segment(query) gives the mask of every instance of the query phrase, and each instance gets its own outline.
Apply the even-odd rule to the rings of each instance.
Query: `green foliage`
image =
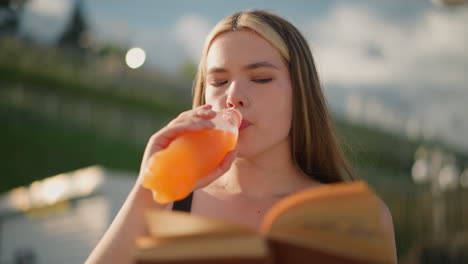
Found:
[[[125,55],[125,50],[122,48],[114,44],[107,44],[100,48],[99,53],[98,51],[99,56],[105,57],[106,56],[115,56],[123,58]]]
[[[384,180],[400,180],[410,182],[409,174],[413,163],[413,155],[418,145],[410,142],[401,136],[382,131],[376,128],[373,128],[348,122],[341,118],[337,117],[335,119],[336,128],[344,153],[358,172],[358,176],[374,183]]]
[[[21,87],[25,93],[48,95],[53,95],[65,102],[74,101],[100,106],[110,105],[124,112],[147,114],[157,120],[164,121],[189,108],[190,102],[184,97],[179,95],[183,90],[177,87],[177,84],[153,72],[131,71],[117,64],[117,71],[109,73],[102,69],[102,62],[97,58],[88,59],[74,56],[62,51],[21,42],[14,39],[0,39],[0,88],[6,92],[12,87]],[[144,146],[129,140],[112,138],[92,129],[86,129],[61,119],[49,120],[32,109],[26,108],[12,108],[8,101],[0,100],[0,130],[1,141],[0,156],[3,161],[0,166],[0,170],[11,177],[1,179],[0,192],[49,176],[87,166],[97,164],[113,168],[137,171],[139,166]],[[46,102],[34,102],[35,105],[46,107]]]
[[[198,66],[198,65],[190,60],[186,60],[181,66],[180,69],[180,73],[183,78],[189,80],[193,80],[195,77],[197,72]]]
[[[186,108],[180,103],[174,103],[170,101],[164,100],[165,95],[151,99],[115,93],[119,88],[115,87],[111,84],[107,87],[102,87],[103,84],[97,83],[87,82],[79,78],[63,75],[56,75],[35,71],[24,70],[0,64],[0,79],[4,82],[23,84],[29,89],[46,91],[66,96],[72,96],[78,98],[87,98],[103,102],[123,105],[136,108],[145,111],[153,112],[174,113],[179,112]]]
[[[33,181],[61,173],[97,164],[112,168],[122,169],[130,171],[138,171],[144,147],[132,145],[121,141],[117,141],[89,131],[84,131],[73,127],[46,121],[42,119],[38,119],[31,113],[12,112],[0,107],[0,137],[2,141],[0,151],[0,157],[2,161],[0,168],[4,176],[0,188],[0,193],[15,187],[29,184]]]

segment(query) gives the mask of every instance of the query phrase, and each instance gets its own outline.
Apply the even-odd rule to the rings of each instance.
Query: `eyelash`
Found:
[[[266,78],[262,79],[255,79],[251,81],[261,84],[264,84],[272,81],[272,78]],[[210,85],[217,87],[223,86],[223,85],[227,84],[228,81],[222,81],[224,82],[213,83]]]
[[[212,83],[211,85],[217,87],[223,86],[223,85],[227,84],[227,81],[223,81],[223,82]]]
[[[265,78],[263,79],[257,79],[253,80],[254,82],[262,84],[267,83],[273,80],[271,79],[273,78]]]

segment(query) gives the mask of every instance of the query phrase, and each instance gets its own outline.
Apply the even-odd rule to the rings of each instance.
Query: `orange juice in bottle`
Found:
[[[167,148],[152,155],[149,160],[142,183],[142,186],[153,191],[153,197],[156,202],[163,204],[183,199],[191,193],[196,181],[210,172],[219,164],[227,153],[235,148],[237,142],[238,128],[242,119],[240,112],[234,109],[228,109],[220,112],[211,120],[216,126],[212,129],[207,129],[199,131],[190,131],[182,133],[175,139],[170,144]]]

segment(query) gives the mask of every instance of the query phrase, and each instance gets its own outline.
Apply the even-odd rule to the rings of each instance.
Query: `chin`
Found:
[[[241,140],[239,140],[236,146],[237,152],[238,150],[237,157],[242,158],[244,158],[248,152],[248,149],[245,144],[243,144]]]

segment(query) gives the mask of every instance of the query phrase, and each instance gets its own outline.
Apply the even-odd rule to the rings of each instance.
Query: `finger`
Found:
[[[199,131],[207,129],[211,129],[215,127],[212,121],[200,119],[196,120],[190,119],[192,120],[185,120],[179,123],[168,126],[158,133],[155,138],[155,144],[162,148],[166,148],[177,136],[184,132],[193,131],[191,132]]]
[[[206,105],[202,105],[186,111],[184,112],[200,111],[204,111],[211,110],[212,108],[212,106],[208,104],[204,104]]]
[[[142,170],[145,166],[146,160],[155,153],[164,149],[168,147],[173,140],[183,132],[195,131],[199,131],[214,128],[214,123],[208,120],[199,119],[198,122],[187,120],[185,122],[167,126],[151,136],[146,147],[141,168]]]
[[[172,121],[170,122],[172,123],[176,122],[179,120],[186,118],[195,117],[193,116],[198,117],[204,119],[212,119],[216,114],[216,112],[212,110],[212,106],[210,105],[205,105],[189,110],[185,111],[179,114],[179,116]]]
[[[202,105],[196,108],[207,109],[212,109],[212,106],[209,104],[204,104],[206,105]]]
[[[192,131],[192,127],[195,131],[199,130],[196,128],[214,128],[214,124],[212,121],[197,117],[192,116],[192,117],[181,118],[174,122],[169,124],[165,127],[165,131],[172,130],[177,130],[186,128]],[[180,131],[176,131],[177,133]]]
[[[207,120],[211,119],[216,116],[216,112],[210,109],[198,109],[194,111],[194,116],[204,119],[208,119]]]
[[[211,110],[203,110],[197,109],[199,110],[192,110],[181,114],[176,118],[171,121],[168,125],[168,126],[173,125],[180,123],[190,122],[194,123],[199,121],[202,120],[211,120],[216,114],[217,113]]]
[[[195,115],[195,116],[200,117],[206,119],[210,119],[216,115],[216,112],[212,110],[212,106],[207,104],[208,105],[205,105],[195,108],[191,111],[189,111]]]
[[[207,175],[198,180],[196,184],[195,189],[202,188],[208,185],[214,181],[228,171],[232,163],[235,159],[237,155],[238,150],[234,150],[227,153],[219,165],[214,170]]]
[[[210,129],[215,127],[214,123],[212,122],[213,121],[196,118],[194,119],[189,119],[179,123],[167,128],[167,129],[164,134],[174,134],[174,137],[183,132],[190,131],[199,131],[205,129]]]
[[[230,167],[232,163],[235,159],[237,156],[238,152],[239,151],[235,149],[227,153],[222,161],[219,166],[220,171],[223,173],[227,171]]]

